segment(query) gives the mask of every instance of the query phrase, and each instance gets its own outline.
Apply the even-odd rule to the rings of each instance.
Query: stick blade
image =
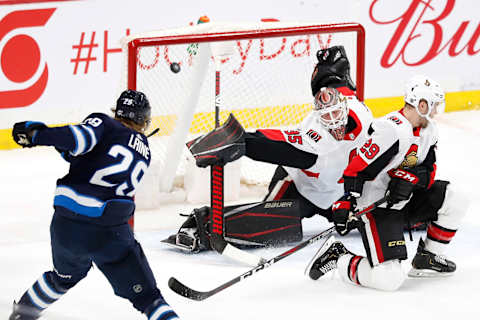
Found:
[[[187,298],[192,300],[201,301],[211,296],[208,292],[202,292],[194,290],[186,286],[175,278],[171,277],[168,282],[168,285],[171,290],[180,295]]]

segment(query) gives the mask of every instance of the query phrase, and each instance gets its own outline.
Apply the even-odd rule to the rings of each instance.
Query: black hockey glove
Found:
[[[346,194],[332,205],[333,220],[336,230],[339,234],[343,236],[349,233],[352,229],[356,227],[356,219],[353,215],[353,213],[356,208],[356,198],[350,194]]]
[[[15,123],[12,132],[12,136],[16,143],[23,147],[32,147],[36,144],[33,142],[35,134],[40,130],[47,128],[47,127],[43,122],[28,121],[21,122]]]
[[[415,189],[427,189],[430,183],[430,178],[431,170],[430,170],[426,167],[422,165],[420,165],[413,168],[408,169],[407,171],[417,176],[418,177],[418,181],[415,187]]]
[[[350,74],[350,65],[343,46],[334,46],[329,48],[318,50],[316,55],[317,55],[318,62],[312,74],[311,83],[312,95],[315,96],[318,91],[323,87],[333,87],[335,88],[345,86],[354,91],[356,90],[355,85],[351,79]]]
[[[204,135],[188,142],[186,145],[194,157],[198,167],[205,167],[215,165],[222,165],[236,160],[245,155],[246,150],[245,141],[245,131],[241,125],[231,113],[229,118],[223,125]]]
[[[419,186],[419,182],[420,180],[415,169],[396,169],[389,172],[391,178],[386,194],[388,207],[392,207],[393,205],[402,201],[408,200],[416,187]]]

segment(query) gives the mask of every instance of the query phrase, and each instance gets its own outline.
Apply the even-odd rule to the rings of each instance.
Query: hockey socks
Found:
[[[403,271],[399,260],[392,260],[384,262],[376,266],[371,267],[367,259],[363,257],[350,254],[347,254],[340,257],[337,263],[339,272],[343,280],[349,283],[386,291],[394,291],[398,289],[405,280],[405,275]]]
[[[56,288],[50,278],[50,272],[45,272],[23,295],[18,303],[18,313],[37,313],[37,317],[44,310],[64,295],[66,291],[62,291]]]
[[[347,282],[349,282],[357,285],[361,285],[359,281],[358,270],[359,272],[359,266],[362,261],[366,262],[366,259],[360,256],[354,255],[349,253],[340,257],[337,263],[338,269],[342,279]]]
[[[175,313],[168,303],[167,303],[162,299],[156,299],[152,304],[145,312],[149,320],[164,320],[179,319],[178,315]]]
[[[456,230],[449,229],[441,226],[433,222],[428,225],[427,230],[427,236],[425,242],[425,249],[431,252],[438,254],[443,254],[445,251],[448,245],[454,236],[456,232]]]

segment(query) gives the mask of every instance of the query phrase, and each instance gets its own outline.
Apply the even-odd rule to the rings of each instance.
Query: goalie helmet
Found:
[[[426,76],[422,75],[416,75],[407,82],[405,89],[405,102],[414,107],[419,115],[430,121],[432,112],[439,113],[443,113],[445,106],[445,94],[442,88],[437,82]],[[421,113],[418,108],[421,100],[427,101],[428,110],[426,114]]]
[[[122,92],[116,103],[116,108],[114,109],[115,117],[130,120],[139,125],[147,127],[150,122],[151,114],[151,108],[148,100],[145,94],[141,92],[133,90],[127,90]]]
[[[314,111],[316,115],[316,118],[325,129],[329,131],[335,139],[339,141],[343,140],[348,119],[349,110],[346,97],[345,97],[337,90],[333,88],[321,88],[315,96],[314,103]]]

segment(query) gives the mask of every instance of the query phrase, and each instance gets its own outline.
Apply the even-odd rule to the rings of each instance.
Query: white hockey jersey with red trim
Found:
[[[370,174],[375,174],[373,180],[365,181],[361,197],[357,201],[358,208],[366,207],[384,196],[391,178],[388,173],[390,170],[398,168],[414,167],[423,163],[430,149],[436,146],[438,138],[438,129],[432,120],[426,128],[413,128],[410,122],[406,119],[401,111],[396,111],[373,121],[372,126],[373,131],[365,143],[359,150],[358,156],[354,158],[345,171],[345,176],[354,176],[362,172]],[[403,201],[393,206],[392,209],[401,209],[405,205],[407,201]]]
[[[323,209],[327,209],[344,194],[342,174],[350,159],[355,153],[356,148],[360,146],[364,143],[368,129],[373,119],[371,112],[362,102],[358,101],[352,91],[352,95],[348,96],[349,114],[349,122],[354,120],[355,124],[353,129],[347,132],[343,141],[337,141],[333,137],[327,130],[325,130],[316,117],[315,112],[311,112],[302,122],[299,129],[282,131],[285,139],[297,148],[318,155],[318,157],[315,164],[306,170],[288,167],[284,167],[294,182],[300,194],[317,206]]]

